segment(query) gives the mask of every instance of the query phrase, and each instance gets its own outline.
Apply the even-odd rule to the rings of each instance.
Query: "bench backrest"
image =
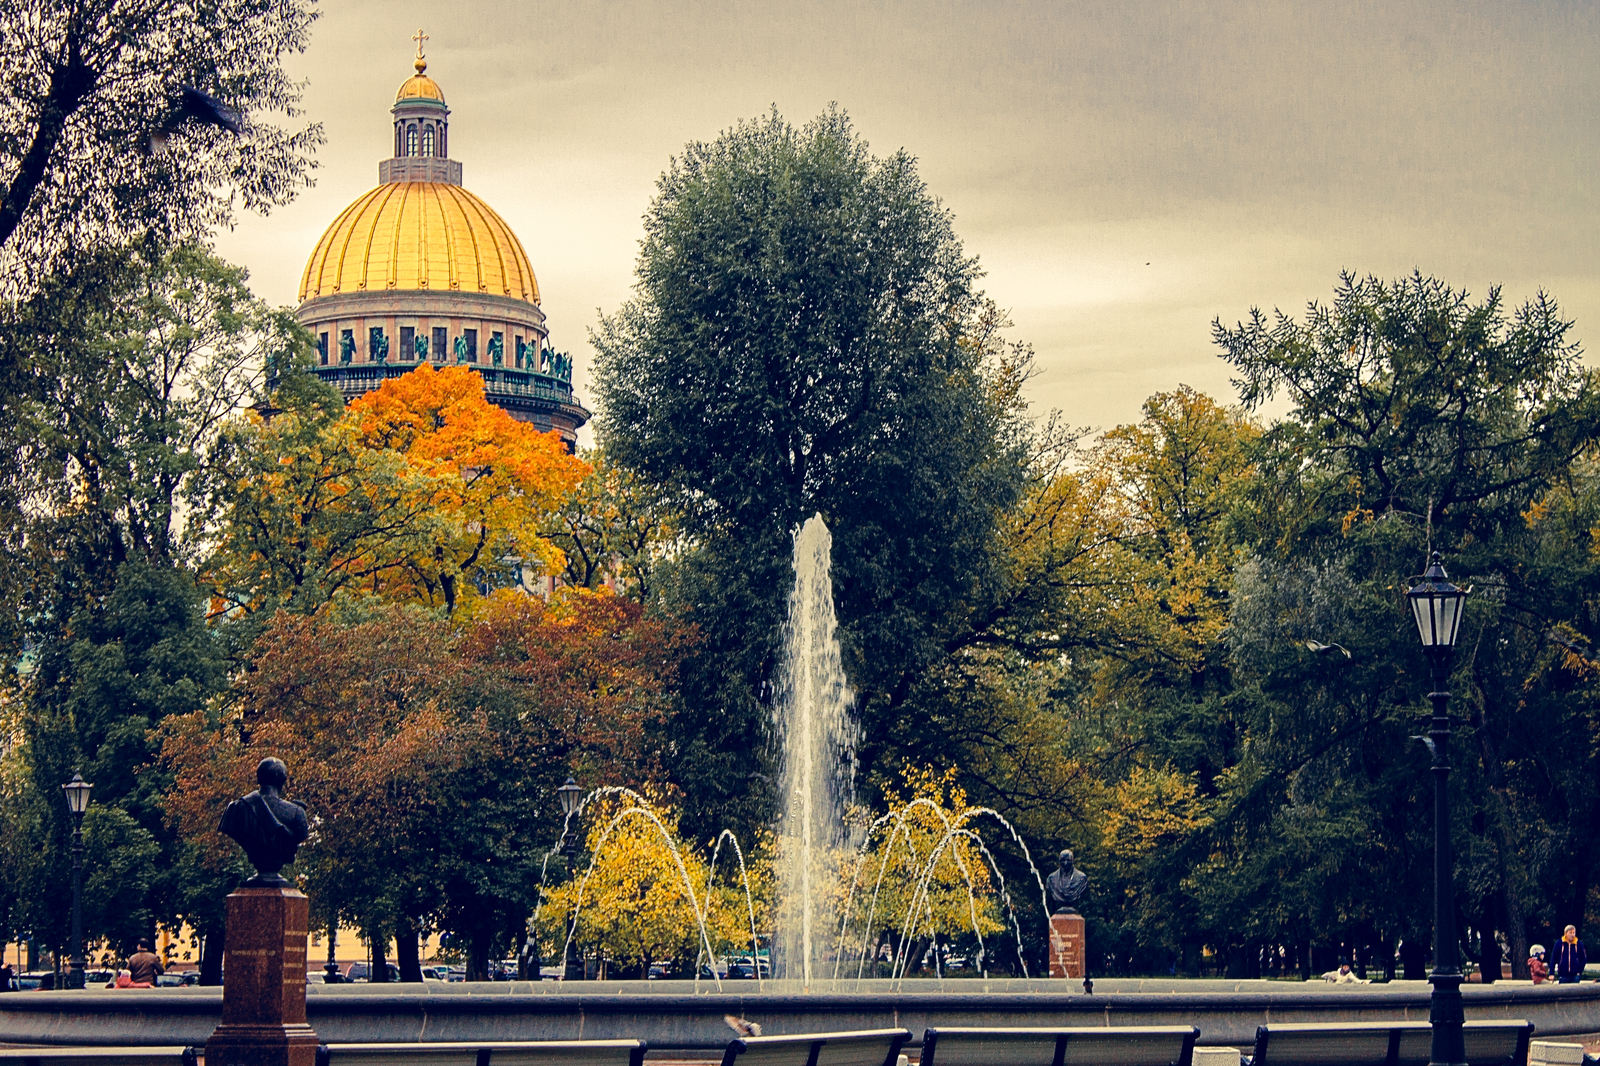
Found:
[[[415,1043],[335,1044],[319,1046],[316,1066],[552,1066],[641,1066],[648,1045],[638,1039],[483,1043]]]
[[[1414,1022],[1276,1025],[1258,1027],[1253,1066],[1427,1066],[1431,1057],[1431,1027],[1428,1022]],[[1469,1021],[1464,1024],[1463,1037],[1469,1066],[1526,1066],[1532,1024],[1522,1020]]]
[[[196,1066],[197,1056],[194,1048],[182,1046],[158,1046],[154,1047],[134,1047],[12,1048],[0,1049],[0,1066]]]
[[[911,1039],[911,1033],[904,1029],[877,1030],[738,1038],[728,1044],[722,1060],[724,1066],[772,1066],[895,1066],[901,1049]]]
[[[922,1050],[921,1066],[1191,1066],[1194,1044],[1200,1030],[1193,1026],[1121,1026],[1056,1029],[991,1028],[939,1028],[926,1030]]]

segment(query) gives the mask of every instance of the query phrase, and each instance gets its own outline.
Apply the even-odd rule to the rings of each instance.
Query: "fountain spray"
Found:
[[[806,521],[794,537],[794,582],[785,634],[785,657],[778,685],[778,721],[784,754],[779,881],[780,891],[774,974],[810,987],[821,971],[817,954],[836,909],[827,886],[835,874],[834,853],[846,844],[844,810],[851,798],[855,726],[848,713],[853,697],[845,681],[837,638],[831,576],[831,536],[820,514]]]

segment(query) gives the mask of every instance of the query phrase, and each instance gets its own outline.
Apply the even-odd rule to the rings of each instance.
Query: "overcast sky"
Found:
[[[1600,315],[1595,189],[1600,60],[1600,4],[1585,2],[1169,2],[730,2],[330,0],[293,72],[305,78],[308,115],[326,127],[316,186],[268,219],[248,216],[218,241],[222,254],[249,267],[256,291],[273,303],[293,304],[306,256],[338,211],[376,183],[377,162],[391,153],[390,105],[410,67],[415,29],[426,29],[429,67],[451,106],[451,154],[464,164],[465,182],[518,232],[534,265],[555,344],[576,354],[579,395],[590,403],[588,327],[629,296],[642,215],[670,155],[773,106],[798,125],[837,100],[880,156],[904,146],[988,273],[984,285],[1040,354],[1031,396],[1037,410],[1059,408],[1073,424],[1106,427],[1135,419],[1148,394],[1186,383],[1232,401],[1227,370],[1209,343],[1212,318],[1232,323],[1256,306],[1296,311],[1331,292],[1341,268],[1393,277],[1417,268],[1479,293],[1496,282],[1516,302],[1543,288],[1557,297],[1582,340]]]

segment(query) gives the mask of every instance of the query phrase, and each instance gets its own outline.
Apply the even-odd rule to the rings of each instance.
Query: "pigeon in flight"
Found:
[[[185,85],[180,87],[173,106],[166,120],[150,137],[150,150],[159,155],[166,150],[170,137],[188,121],[218,127],[238,136],[243,130],[241,114],[200,89]]]
[[[760,1024],[731,1015],[724,1015],[724,1022],[741,1037],[758,1037],[762,1034]]]

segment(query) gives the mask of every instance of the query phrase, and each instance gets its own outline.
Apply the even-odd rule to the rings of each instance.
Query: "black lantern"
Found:
[[[556,790],[561,806],[562,811],[564,815],[570,815],[577,805],[582,791],[573,778],[569,776],[565,783]]]
[[[74,772],[73,778],[62,786],[70,812],[76,817],[81,817],[88,807],[92,784],[83,781],[79,773]]]
[[[1442,565],[1440,553],[1434,552],[1429,566],[1417,584],[1406,593],[1410,601],[1423,645],[1429,650],[1454,648],[1458,636],[1463,604],[1467,593],[1450,582]]]
[[[69,810],[73,817],[72,853],[73,859],[73,885],[71,927],[71,952],[66,982],[68,988],[81,989],[85,986],[85,963],[82,950],[81,904],[83,855],[82,822],[89,803],[92,784],[83,781],[80,774],[75,771],[71,780],[62,786],[63,791]]]

